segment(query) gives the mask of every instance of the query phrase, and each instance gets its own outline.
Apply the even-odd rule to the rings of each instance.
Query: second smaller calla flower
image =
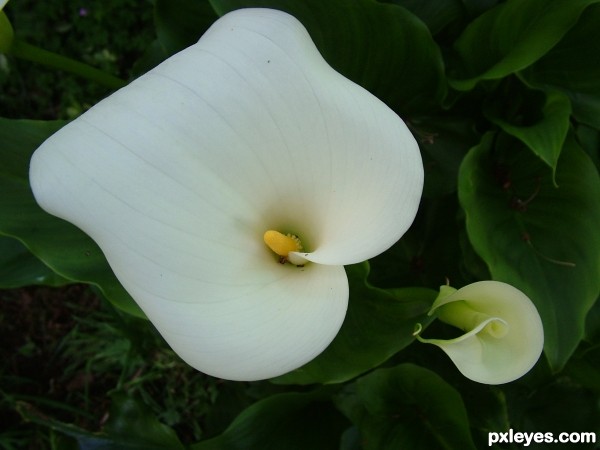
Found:
[[[508,284],[496,281],[479,281],[457,290],[449,286],[443,286],[428,315],[436,314],[440,320],[463,330],[465,334],[453,339],[425,339],[419,336],[422,328],[418,323],[414,334],[420,342],[437,345],[448,355],[463,375],[474,381],[486,384],[501,384],[510,382],[524,375],[535,365],[543,349],[544,337],[542,323],[538,312],[531,300],[521,291]]]

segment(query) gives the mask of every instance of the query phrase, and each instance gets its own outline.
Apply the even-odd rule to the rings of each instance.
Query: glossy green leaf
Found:
[[[327,349],[315,359],[302,367],[272,380],[276,383],[285,384],[341,383],[357,376],[381,364],[414,340],[413,334],[415,322],[427,324],[433,320],[426,315],[436,295],[436,291],[422,288],[409,288],[389,290],[379,289],[370,285],[366,280],[369,268],[368,263],[346,266],[350,287],[349,308],[341,330]]]
[[[458,90],[470,90],[481,80],[499,79],[524,69],[539,59],[558,43],[561,39],[575,23],[585,8],[599,0],[573,0],[569,1],[557,0],[508,0],[483,14],[467,26],[455,44],[462,68],[453,74],[449,85]]]
[[[244,7],[266,7],[285,11],[296,17],[308,30],[313,40],[324,57],[333,68],[371,92],[402,116],[408,116],[420,112],[429,112],[437,106],[446,89],[441,53],[425,24],[406,9],[395,5],[378,3],[371,0],[357,0],[350,2],[346,0],[307,0],[303,1],[291,0],[209,0],[220,15]]]
[[[519,117],[503,116],[507,111],[499,111],[493,105],[487,109],[487,117],[504,131],[523,142],[555,172],[560,154],[570,126],[571,105],[568,96],[556,90],[550,90],[545,93],[545,100],[539,111],[539,118],[532,123],[518,123]],[[525,102],[529,101],[526,96],[507,96],[506,101],[514,104],[520,99]]]
[[[312,393],[289,393],[274,395],[258,402],[248,408],[237,417],[224,433],[217,437],[191,446],[189,450],[328,450],[338,448],[342,433],[348,426],[347,420],[334,408],[327,395],[322,390]]]
[[[94,241],[73,225],[46,213],[36,203],[30,188],[28,180],[29,160],[33,152],[45,139],[62,126],[64,122],[47,122],[0,119],[0,190],[3,194],[0,198],[0,234],[18,238],[38,258],[55,272],[66,279],[93,284],[99,287],[109,300],[123,310],[143,318],[143,313],[119,283],[111,271],[103,254]]]
[[[154,15],[158,40],[169,56],[197,42],[200,37],[217,18],[216,14],[208,1],[204,0],[189,1],[185,0],[156,0],[154,3]]]
[[[600,28],[598,24],[600,20],[600,5],[593,5],[586,10],[577,23],[561,41],[523,74],[528,81],[539,86],[549,86],[561,89],[569,96],[573,106],[573,114],[576,119],[600,130],[600,66]]]
[[[427,369],[411,364],[402,364],[390,369],[379,369],[359,379],[338,396],[338,405],[360,430],[365,450],[427,449],[431,450],[442,449],[464,450],[475,449],[469,428],[469,423],[465,407],[460,394],[437,374]]]
[[[37,258],[31,254],[21,242],[11,237],[4,236],[0,236],[0,289],[7,289],[16,288],[31,285],[46,285],[55,287],[64,285],[72,282],[64,278],[54,272]]]
[[[598,173],[588,157],[570,136],[567,140],[561,153],[556,174],[557,188],[552,182],[552,175],[544,163],[508,136],[487,134],[480,145],[472,149],[464,160],[459,177],[459,197],[466,216],[467,233],[474,248],[487,264],[494,279],[512,284],[530,297],[537,307],[543,322],[545,334],[545,353],[553,369],[558,370],[563,366],[577,346],[583,335],[586,315],[598,296],[600,289],[600,183]]]

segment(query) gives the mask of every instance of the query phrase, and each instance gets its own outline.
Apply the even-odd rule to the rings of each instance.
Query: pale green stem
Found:
[[[10,48],[10,54],[23,59],[66,71],[98,83],[115,90],[128,84],[123,80],[86,64],[54,53],[15,39]]]

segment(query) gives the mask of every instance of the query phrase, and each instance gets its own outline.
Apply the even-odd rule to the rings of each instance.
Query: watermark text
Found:
[[[488,447],[494,444],[513,443],[521,444],[526,447],[533,443],[555,443],[559,444],[570,443],[597,443],[597,437],[595,432],[564,432],[557,434],[550,432],[515,432],[512,428],[505,432],[488,432]]]

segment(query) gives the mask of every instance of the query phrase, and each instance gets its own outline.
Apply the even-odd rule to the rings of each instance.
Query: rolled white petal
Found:
[[[199,42],[171,58],[100,103],[52,136],[33,154],[29,177],[34,194],[42,208],[79,226],[99,244],[118,278],[177,353],[198,370],[227,379],[251,380],[276,376],[303,365],[324,349],[337,333],[346,311],[348,291],[343,265],[361,261],[386,250],[406,231],[416,214],[422,187],[423,169],[417,145],[401,120],[380,101],[327,66],[301,24],[288,14],[274,10],[248,9],[233,12],[216,21]],[[330,267],[310,264],[303,268],[280,264],[261,239],[267,229],[300,236],[307,260],[334,265]]]
[[[451,359],[463,375],[474,381],[487,384],[502,384],[518,379],[527,373],[537,362],[543,349],[544,337],[543,328],[539,313],[529,298],[519,290],[505,283],[494,281],[481,281],[466,286],[447,296],[440,296],[433,305],[431,312],[452,302],[463,301],[474,310],[490,317],[479,324],[462,336],[451,340],[426,339],[422,341],[439,346]],[[485,331],[485,327],[494,322],[499,322],[506,334],[496,337]]]

